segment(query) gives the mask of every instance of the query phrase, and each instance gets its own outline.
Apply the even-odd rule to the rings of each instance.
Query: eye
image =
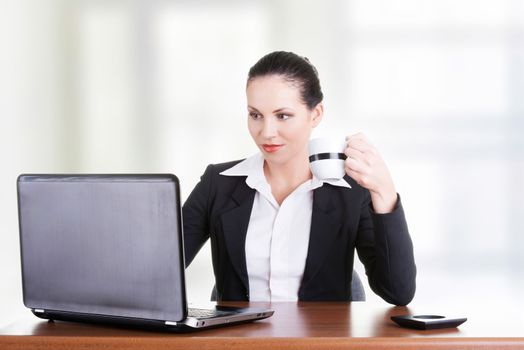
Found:
[[[277,114],[277,118],[280,120],[284,120],[284,121],[289,119],[292,116],[290,115],[284,114],[280,113],[282,114]]]
[[[262,119],[262,115],[259,114],[254,112],[250,112],[249,115],[253,120],[257,120]]]

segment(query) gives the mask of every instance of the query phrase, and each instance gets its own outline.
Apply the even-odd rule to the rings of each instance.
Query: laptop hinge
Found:
[[[175,321],[165,321],[165,325],[170,326],[177,326],[177,322]]]
[[[34,309],[34,312],[37,313],[45,313],[45,310],[41,309]]]

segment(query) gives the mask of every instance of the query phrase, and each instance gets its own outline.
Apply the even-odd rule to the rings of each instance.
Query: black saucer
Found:
[[[466,318],[449,318],[444,316],[438,315],[402,315],[400,316],[392,316],[391,319],[400,326],[403,327],[425,330],[433,329],[452,328],[457,327],[463,323],[468,319]]]

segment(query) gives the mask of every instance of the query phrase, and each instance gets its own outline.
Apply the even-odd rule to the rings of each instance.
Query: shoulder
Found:
[[[218,173],[217,174],[230,168],[236,165],[245,160],[246,159],[241,159],[239,160],[235,160],[222,163],[210,164],[208,167],[208,169],[214,173]]]
[[[360,185],[352,178],[346,174],[341,180],[336,180],[336,183],[325,182],[321,189],[324,188],[331,191],[339,192],[342,194],[350,195],[361,194],[367,190]],[[348,187],[339,182],[345,182],[350,186]]]
[[[245,184],[246,176],[231,176],[221,175],[222,172],[233,167],[243,161],[243,159],[221,163],[209,164],[201,178],[201,187],[206,194],[208,201],[216,208],[228,207],[231,195],[241,184],[242,187],[249,188]]]
[[[335,186],[330,184],[326,184],[320,188],[325,187],[325,191],[329,192],[333,196],[338,198],[343,202],[347,204],[350,203],[364,203],[370,201],[370,195],[369,190],[365,188],[360,185],[352,178],[346,174],[343,179],[351,188],[340,186]]]
[[[239,160],[235,160],[222,163],[210,164],[207,167],[205,171],[203,176],[214,176],[218,175],[222,172],[238,164],[244,160],[246,159],[241,159]]]
[[[343,178],[352,188],[356,188],[358,189],[362,187],[356,182],[356,181],[346,174]]]
[[[220,174],[220,173],[233,167],[243,161],[244,159],[230,161],[222,163],[209,164],[206,168],[204,173],[201,177],[201,181],[215,185],[224,185],[229,183],[234,184],[241,180],[245,181],[245,177],[241,176],[224,176]]]

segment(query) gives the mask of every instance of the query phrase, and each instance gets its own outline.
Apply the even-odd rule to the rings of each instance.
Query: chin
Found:
[[[278,154],[271,153],[267,153],[263,151],[262,153],[265,160],[269,161],[276,164],[283,164],[288,163],[291,157],[289,155],[285,154]]]

